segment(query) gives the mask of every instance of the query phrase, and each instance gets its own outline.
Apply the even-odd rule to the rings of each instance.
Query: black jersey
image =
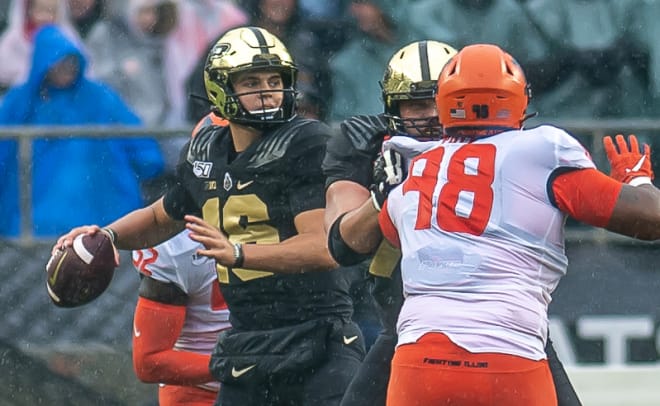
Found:
[[[341,123],[340,130],[334,134],[328,142],[327,151],[323,163],[323,170],[326,177],[326,187],[339,180],[349,180],[360,184],[368,188],[372,182],[372,172],[373,162],[381,148],[382,143],[387,131],[387,124],[385,118],[381,115],[363,115],[349,118]]]
[[[209,126],[199,131],[184,151],[177,169],[177,183],[165,196],[165,208],[170,216],[180,219],[187,213],[200,214],[206,221],[219,227],[231,241],[246,244],[277,243],[297,234],[293,218],[299,213],[324,207],[324,177],[320,169],[330,128],[318,121],[297,118],[266,133],[237,156],[234,148],[229,127]],[[308,319],[326,316],[338,317],[348,320],[352,313],[352,304],[349,294],[350,281],[343,272],[314,272],[302,274],[282,274],[250,269],[234,269],[217,265],[218,280],[230,311],[231,322],[234,328],[248,330],[266,329],[299,323]]]

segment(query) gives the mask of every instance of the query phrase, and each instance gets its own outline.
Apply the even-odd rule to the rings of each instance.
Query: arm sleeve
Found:
[[[551,181],[550,199],[555,206],[563,212],[580,221],[598,227],[605,227],[609,222],[623,184],[594,169],[588,169],[573,170],[566,172],[555,172]]]
[[[178,385],[188,385],[206,383],[214,380],[209,370],[210,355],[201,354],[185,351],[178,351],[173,348],[185,321],[186,307],[164,304],[140,297],[135,310],[133,342],[133,361],[135,373],[142,382],[163,383]]]

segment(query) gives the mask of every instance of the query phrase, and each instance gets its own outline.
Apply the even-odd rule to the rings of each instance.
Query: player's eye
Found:
[[[282,80],[279,78],[272,78],[274,79],[270,79],[268,83],[269,87],[274,88],[278,87],[282,87]]]

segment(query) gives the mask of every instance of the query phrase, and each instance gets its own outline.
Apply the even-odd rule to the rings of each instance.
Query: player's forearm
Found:
[[[342,219],[339,230],[343,239],[350,248],[356,252],[362,254],[369,254],[374,252],[382,240],[382,234],[379,226],[378,217],[378,212],[369,198],[358,208],[346,214]]]
[[[624,185],[620,192],[619,197],[613,211],[612,215],[606,228],[611,231],[632,237],[644,240],[656,240],[660,239],[660,190],[650,184],[636,187],[634,186]]]
[[[342,214],[360,207],[360,206],[369,196],[369,192],[367,188],[355,182],[346,180],[341,180],[333,183],[326,189],[326,205],[324,221],[324,226],[327,233],[337,218]]]
[[[175,220],[169,217],[165,211],[162,202],[162,198],[151,205],[134,211],[115,221],[107,226],[115,232],[117,238],[114,245],[119,249],[126,250],[132,250],[146,248],[154,246],[168,239],[176,234],[184,228],[184,223]]]
[[[325,271],[335,268],[337,265],[328,253],[325,243],[326,236],[322,233],[302,233],[277,244],[243,244],[244,260],[242,268],[280,273],[298,273],[314,271]]]

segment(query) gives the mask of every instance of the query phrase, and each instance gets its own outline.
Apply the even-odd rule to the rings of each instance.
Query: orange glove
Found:
[[[628,141],[627,143],[623,135],[619,134],[615,136],[616,146],[610,136],[604,137],[603,142],[605,151],[611,167],[610,177],[618,181],[636,186],[643,184],[650,184],[654,176],[651,164],[650,155],[650,146],[644,143],[644,152],[641,153],[636,136],[632,134],[628,136]]]

